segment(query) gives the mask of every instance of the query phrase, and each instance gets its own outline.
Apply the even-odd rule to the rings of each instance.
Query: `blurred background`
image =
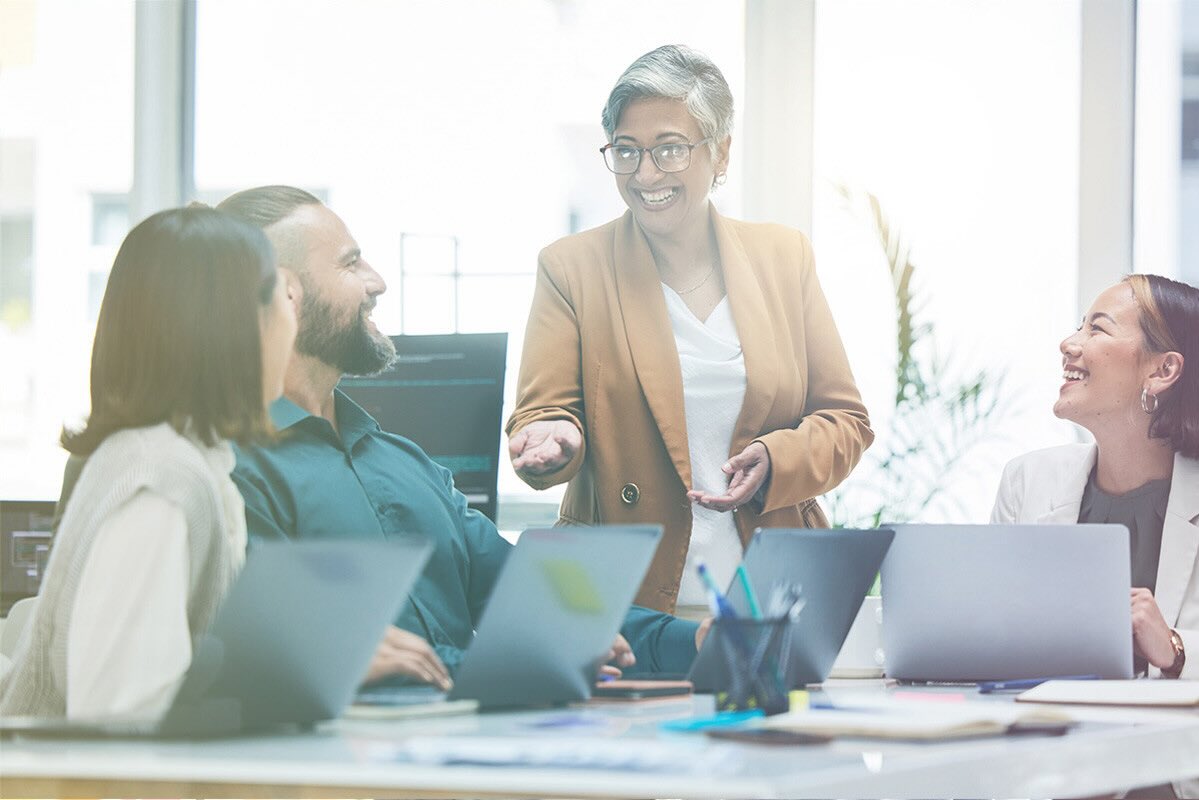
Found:
[[[606,141],[598,121],[608,90],[632,59],[663,43],[684,43],[707,53],[724,71],[738,103],[729,181],[714,196],[725,215],[791,224],[813,237],[819,273],[880,438],[866,463],[829,503],[838,520],[986,521],[1003,463],[1020,452],[1081,437],[1049,412],[1061,378],[1058,345],[1096,294],[1129,271],[1156,272],[1199,284],[1199,229],[1182,223],[1199,215],[1199,0],[503,0],[0,0],[0,498],[55,499],[65,458],[57,434],[87,414],[89,349],[109,267],[127,229],[151,212],[196,198],[214,203],[233,191],[271,182],[299,185],[320,195],[345,221],[389,286],[374,317],[387,333],[508,332],[507,417],[539,249],[561,236],[601,224],[625,210],[596,149]],[[531,492],[500,456],[500,509],[522,509],[507,526],[551,517],[561,491]],[[910,291],[897,291],[892,273],[911,275]],[[913,314],[907,340],[898,322],[900,308]]]

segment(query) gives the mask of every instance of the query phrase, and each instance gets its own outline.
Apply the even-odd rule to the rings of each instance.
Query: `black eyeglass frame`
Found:
[[[675,173],[684,171],[689,168],[694,148],[712,141],[713,137],[706,137],[694,143],[686,142],[665,142],[650,148],[641,148],[633,145],[610,143],[598,149],[604,163],[612,174],[625,175],[636,173],[640,166],[644,153],[648,152],[655,166],[664,173]],[[688,148],[688,154],[686,162],[683,166],[676,169],[665,169],[659,161],[655,151],[663,148],[684,146]],[[633,169],[626,172],[618,172],[609,161],[606,153],[613,148],[623,148],[637,151],[637,159],[634,163]]]

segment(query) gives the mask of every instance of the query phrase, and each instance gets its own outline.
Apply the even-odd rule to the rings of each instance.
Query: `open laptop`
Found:
[[[663,530],[657,525],[530,529],[521,534],[497,580],[473,640],[458,669],[448,700],[475,699],[482,709],[560,704],[589,698],[599,664],[612,645],[657,548]],[[380,705],[428,702],[438,697],[426,687],[388,687],[365,691],[358,700]]]
[[[883,622],[882,636],[887,676],[905,680],[976,681],[1083,675],[1119,679],[1134,677],[1129,592],[1131,580],[1128,530],[1118,525],[892,525],[896,536],[882,567]]]
[[[757,529],[744,556],[743,565],[764,614],[776,587],[798,586],[804,604],[791,636],[786,675],[788,689],[822,681],[827,677],[863,601],[875,578],[894,535],[888,529],[868,530]],[[726,667],[708,641],[704,643],[688,675],[697,691],[710,692],[727,684]],[[738,580],[734,579],[726,596],[739,616],[750,616],[749,601]]]
[[[306,726],[338,716],[354,696],[386,627],[397,616],[432,549],[425,540],[415,537],[405,541],[315,541],[259,544],[250,550],[246,563],[223,602],[209,631],[194,642],[192,662],[172,703],[160,721],[130,719],[70,720],[35,718],[0,718],[3,732],[81,736],[154,736],[183,738],[224,735],[282,725]]]

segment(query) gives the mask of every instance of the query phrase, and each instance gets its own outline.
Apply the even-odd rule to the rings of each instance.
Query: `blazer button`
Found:
[[[634,505],[638,502],[640,495],[640,491],[637,485],[633,483],[628,483],[623,486],[620,491],[620,496],[623,503],[630,506]]]

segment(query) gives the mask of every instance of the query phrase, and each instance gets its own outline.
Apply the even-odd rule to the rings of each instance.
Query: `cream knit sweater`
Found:
[[[179,590],[187,593],[188,622],[192,639],[207,629],[244,556],[230,542],[245,540],[244,512],[228,474],[217,475],[199,444],[165,423],[150,427],[124,430],[110,435],[90,457],[75,488],[55,540],[35,612],[20,640],[11,670],[0,680],[0,713],[7,715],[61,716],[65,714],[68,630],[75,597],[92,543],[105,521],[140,491],[146,489],[172,502],[182,511],[187,522],[190,582]]]

